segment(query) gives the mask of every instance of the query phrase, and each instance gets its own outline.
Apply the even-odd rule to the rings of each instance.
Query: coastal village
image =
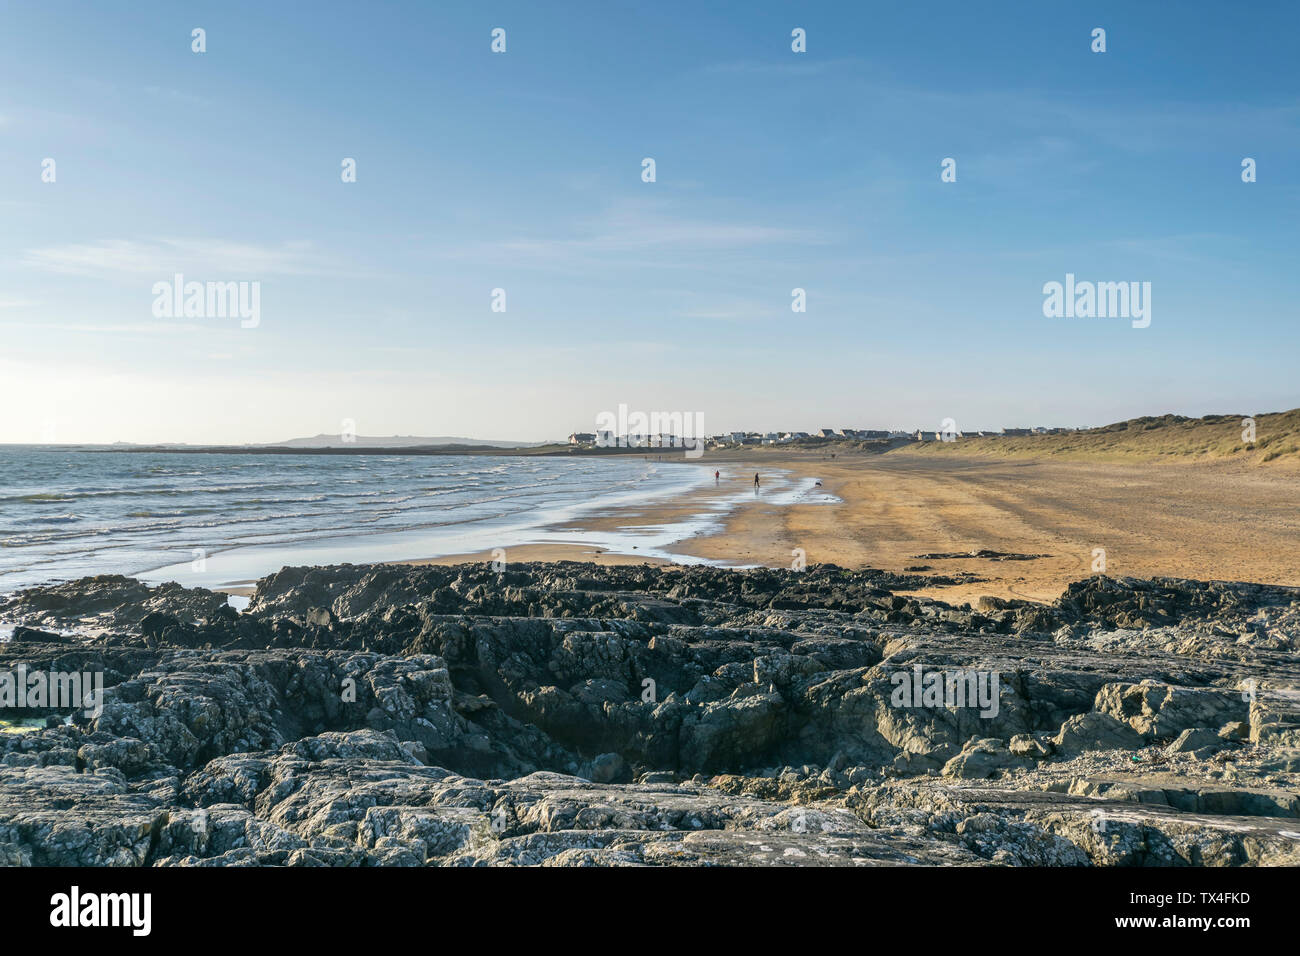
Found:
[[[1038,427],[987,429],[974,431],[944,430],[880,430],[849,428],[822,428],[814,432],[796,431],[774,432],[725,432],[706,437],[703,445],[708,448],[731,448],[751,446],[789,445],[818,446],[833,442],[918,442],[953,441],[963,438],[1004,436],[1009,437],[1061,434],[1088,430],[1071,428]],[[568,445],[579,448],[608,448],[681,447],[688,443],[694,445],[697,439],[664,433],[616,435],[613,431],[572,432],[567,439]]]

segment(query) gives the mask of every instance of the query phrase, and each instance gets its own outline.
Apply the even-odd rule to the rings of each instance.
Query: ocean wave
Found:
[[[44,524],[69,523],[82,520],[81,516],[71,513],[57,515],[35,516],[22,520],[29,523]]]
[[[39,462],[17,455],[0,463],[0,484],[10,488],[10,497],[0,497],[1,591],[17,579],[25,584],[39,572],[43,580],[110,570],[133,574],[187,556],[190,542],[212,554],[230,548],[291,546],[325,538],[413,533],[441,534],[443,529],[497,522],[513,527],[553,520],[588,508],[672,491],[686,472],[641,461],[433,459],[392,456],[365,459],[315,458],[289,464],[281,457],[204,455],[197,470],[192,455],[184,461],[142,462],[84,452],[43,453]]]

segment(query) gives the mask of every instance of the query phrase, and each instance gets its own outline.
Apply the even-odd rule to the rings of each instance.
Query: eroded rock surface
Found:
[[[89,713],[47,699],[0,707],[0,719],[27,723],[0,735],[0,862],[28,865],[1298,865],[1300,860],[1300,590],[1238,583],[1094,578],[1074,583],[1053,605],[991,599],[958,607],[905,594],[936,579],[820,566],[802,572],[562,563],[491,566],[287,568],[261,581],[246,614],[236,614],[219,594],[110,576],[33,589],[0,600],[0,622],[15,629],[0,649],[0,673],[100,673],[105,692]]]

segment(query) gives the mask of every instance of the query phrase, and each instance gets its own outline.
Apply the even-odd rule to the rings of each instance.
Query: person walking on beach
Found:
[[[720,483],[720,471],[715,471],[715,486]]]
[[[759,489],[760,484],[759,475],[756,473],[754,477],[754,487],[756,491]]]

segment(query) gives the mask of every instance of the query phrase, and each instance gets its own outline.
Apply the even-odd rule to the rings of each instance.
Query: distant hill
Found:
[[[472,447],[520,448],[540,447],[545,442],[496,441],[444,436],[430,437],[406,436],[357,436],[346,443],[341,435],[320,434],[315,436],[265,444],[258,447],[315,448],[332,448],[337,447],[360,448],[372,447],[383,448],[404,448],[454,445]]]
[[[1130,461],[1233,460],[1262,465],[1274,463],[1300,465],[1300,408],[1284,412],[1255,414],[1255,443],[1243,442],[1243,419],[1250,417],[1244,414],[1228,414],[1191,418],[1172,414],[1137,418],[1083,431],[1052,435],[964,437],[954,442],[911,443],[888,453],[892,455],[933,455],[952,454],[1010,458],[1038,458],[1119,462]]]

